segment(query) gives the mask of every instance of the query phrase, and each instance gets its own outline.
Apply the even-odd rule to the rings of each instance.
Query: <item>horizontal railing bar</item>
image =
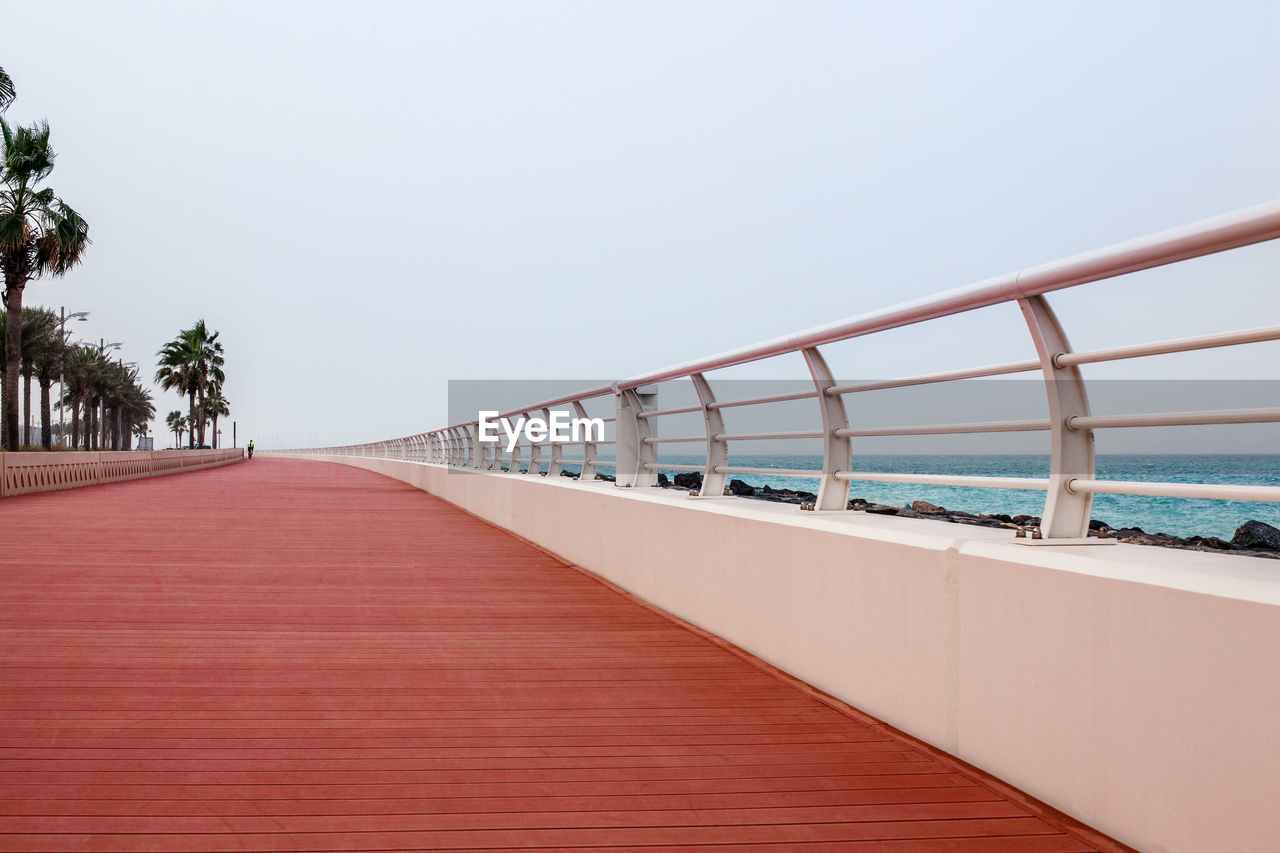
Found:
[[[783,469],[736,466],[715,466],[714,472],[724,474],[736,474],[771,475],[781,476],[819,478],[823,476],[822,472],[810,469]]]
[[[1066,428],[1075,430],[1109,428],[1257,423],[1280,422],[1280,408],[1261,408],[1211,411],[1098,416],[1073,416],[1066,420]]]
[[[1127,346],[1080,352],[1062,353],[1055,356],[1054,361],[1059,367],[1197,350],[1238,345],[1280,339],[1280,325],[1251,329]]]
[[[1280,502],[1280,487],[1215,484],[1115,481],[1087,479],[1070,479],[1067,485],[1069,491],[1080,493],[1086,492],[1131,495],[1141,495],[1192,498],[1249,501]]]
[[[840,428],[833,432],[838,437],[857,437],[989,433],[1050,430],[1051,425],[1047,419],[1013,421],[962,423],[873,428]]]
[[[665,470],[688,471],[701,471],[705,470],[705,465],[677,464],[649,463],[644,463],[643,468],[647,470]]]
[[[719,409],[777,402],[783,402],[817,397],[817,390],[807,391],[742,399],[743,400],[717,401],[708,403],[707,408],[714,409]]]
[[[943,382],[1040,370],[1042,366],[1038,360],[1014,362],[960,370],[920,375],[891,380],[836,386],[825,389],[825,393],[830,396]]]
[[[642,419],[660,417],[664,416],[702,411],[702,406],[692,406],[688,407],[665,410],[659,410],[637,413],[636,417]]]
[[[1027,478],[913,474],[870,472],[838,471],[834,475],[837,480],[850,481],[963,486],[967,487],[1033,490],[1047,491],[1050,481],[1046,478]]]
[[[1034,267],[1027,268],[933,296],[794,333],[790,335],[630,378],[617,384],[624,389],[710,371],[834,342],[1041,294],[1270,240],[1280,237],[1280,201],[1272,201]]]
[[[656,436],[643,438],[643,443],[648,444],[673,443],[706,442],[706,435],[701,436],[673,437],[662,437]]]
[[[801,439],[822,438],[824,434],[820,431],[790,431],[788,432],[777,432],[730,434],[722,433],[713,435],[713,441],[742,441],[788,439]]]

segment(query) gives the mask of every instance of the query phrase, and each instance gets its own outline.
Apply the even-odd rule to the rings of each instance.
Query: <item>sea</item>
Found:
[[[1252,518],[1280,528],[1280,503],[1233,501],[1095,494],[1092,517],[1114,528],[1132,527],[1179,536],[1214,536],[1229,540],[1240,525]],[[1280,486],[1280,454],[1224,455],[1151,455],[1099,455],[1096,464],[1098,479],[1111,480]],[[915,499],[973,513],[1041,516],[1046,493],[1037,491],[923,485],[852,482],[849,496],[887,505],[910,505]],[[963,455],[888,455],[855,457],[856,470],[874,472],[1043,478],[1051,469],[1046,455]],[[820,471],[820,455],[734,455],[729,461],[732,466]],[[817,491],[817,479],[753,474],[734,474],[729,479],[740,479],[749,485]],[[664,455],[660,461],[672,464],[704,464],[703,456]],[[576,472],[581,469],[566,460],[565,469]],[[680,472],[667,470],[668,478]]]

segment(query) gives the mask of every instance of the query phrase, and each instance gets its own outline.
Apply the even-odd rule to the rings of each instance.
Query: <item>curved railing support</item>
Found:
[[[1073,479],[1092,480],[1095,476],[1094,433],[1089,429],[1068,429],[1069,418],[1090,415],[1087,393],[1078,365],[1059,366],[1057,356],[1070,352],[1070,345],[1058,319],[1043,296],[1037,295],[1018,300],[1032,336],[1042,367],[1048,399],[1051,436],[1050,483],[1041,522],[1041,536],[1045,539],[1078,539],[1087,536],[1092,503],[1092,493],[1071,491],[1069,484]]]
[[[583,460],[579,477],[579,481],[591,482],[595,481],[596,469],[597,447],[595,442],[585,441],[583,445]],[[571,402],[576,418],[587,419],[586,409],[579,400]]]
[[[690,377],[701,404],[706,434],[706,467],[703,473],[702,487],[698,495],[704,497],[718,497],[724,494],[726,475],[717,469],[728,465],[727,442],[717,437],[726,432],[721,408],[710,408],[715,401],[713,390],[703,373],[694,373]]]
[[[823,473],[815,506],[816,510],[844,510],[848,506],[849,485],[835,476],[837,472],[850,470],[852,466],[851,448],[849,439],[837,435],[835,431],[848,428],[848,419],[843,399],[839,394],[829,395],[826,391],[837,384],[825,359],[816,347],[810,347],[803,350],[803,355],[817,391],[823,427]]]
[[[657,402],[656,389],[651,386],[624,389],[615,396],[616,418],[616,460],[615,485],[621,487],[639,487],[656,485],[656,471],[649,467],[656,462],[656,447],[650,440],[656,433],[648,418],[640,417],[642,413],[655,409]]]

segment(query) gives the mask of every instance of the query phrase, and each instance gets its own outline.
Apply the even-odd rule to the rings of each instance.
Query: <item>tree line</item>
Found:
[[[73,449],[131,449],[133,436],[146,436],[155,413],[151,392],[139,383],[136,370],[104,354],[100,348],[84,343],[70,343],[63,337],[59,315],[46,308],[24,307],[19,318],[21,333],[17,370],[23,403],[20,423],[14,408],[14,435],[10,437],[7,405],[11,397],[16,401],[18,388],[8,388],[10,375],[7,346],[0,359],[5,385],[3,397],[6,403],[4,446],[8,449],[34,445],[33,409],[31,403],[33,379],[39,388],[40,444],[46,451],[52,448],[52,383],[64,378],[57,404],[70,420],[66,443]],[[4,322],[8,323],[8,312],[0,312]]]
[[[5,342],[0,351],[0,447],[13,452],[33,442],[31,384],[34,379],[40,389],[41,443],[46,450],[52,447],[50,388],[54,379],[65,374],[58,405],[71,416],[70,447],[88,449],[131,449],[134,434],[145,435],[155,411],[150,392],[138,384],[135,370],[106,356],[101,347],[67,342],[60,316],[44,308],[22,307],[26,284],[43,277],[61,277],[81,262],[89,244],[88,223],[45,184],[57,157],[49,144],[49,123],[42,121],[26,126],[10,124],[3,115],[17,94],[11,77],[0,69],[0,268],[4,278],[3,307],[0,316]],[[217,331],[210,331],[203,318],[161,347],[155,381],[165,390],[175,390],[189,398],[188,415],[173,411],[166,420],[179,445],[182,431],[188,432],[188,446],[206,446],[206,424],[211,421],[215,447],[218,418],[229,416],[229,403],[222,394],[224,358]],[[25,402],[20,426],[19,386]]]
[[[209,330],[203,318],[190,328],[181,330],[175,338],[164,345],[157,354],[159,360],[155,380],[163,390],[173,390],[188,397],[189,411],[187,416],[176,410],[169,413],[165,421],[175,438],[175,446],[180,445],[182,432],[188,432],[188,447],[206,447],[206,425],[212,423],[212,440],[209,446],[217,447],[217,426],[219,418],[229,416],[229,402],[221,392],[225,380],[223,346],[218,340],[219,332]]]
[[[49,143],[50,132],[48,122],[12,126],[2,115],[17,95],[11,78],[0,67],[0,138],[4,147],[0,161],[0,269],[3,273],[5,319],[3,404],[0,408],[4,448],[11,451],[19,450],[18,399],[19,372],[22,365],[23,292],[28,282],[41,277],[61,277],[80,262],[89,244],[88,223],[44,183],[54,168],[55,154]]]

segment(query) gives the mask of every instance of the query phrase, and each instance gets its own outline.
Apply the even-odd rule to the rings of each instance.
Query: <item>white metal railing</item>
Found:
[[[501,416],[549,415],[551,407],[571,405],[575,417],[586,417],[584,401],[613,397],[617,418],[616,461],[598,460],[596,448],[616,442],[583,441],[581,459],[564,459],[562,444],[521,443],[508,454],[498,444],[479,443],[476,420],[405,437],[358,445],[290,451],[339,455],[381,456],[474,469],[501,470],[559,475],[565,464],[581,465],[582,479],[595,479],[598,467],[614,467],[620,487],[654,485],[659,469],[702,471],[702,495],[721,496],[727,475],[735,473],[811,477],[819,481],[816,510],[846,510],[850,481],[923,484],[1046,491],[1040,532],[1045,539],[1078,540],[1086,536],[1094,493],[1280,502],[1280,487],[1174,483],[1105,481],[1096,479],[1093,434],[1098,429],[1181,425],[1280,422],[1280,407],[1129,415],[1093,415],[1079,365],[1280,340],[1280,325],[1276,325],[1075,353],[1045,295],[1051,292],[1280,238],[1280,200],[981,282],[963,288],[527,406]],[[856,384],[837,385],[820,348],[825,345],[1009,302],[1019,304],[1036,354],[1035,359]],[[1040,371],[1050,408],[1048,419],[867,428],[850,427],[844,398],[862,392]],[[851,438],[872,436],[1035,431],[1050,432],[1050,471],[1045,479],[854,471]],[[814,389],[736,400],[716,400],[708,372],[793,353],[803,355]],[[807,399],[817,399],[822,430],[736,434],[725,430],[723,409]],[[824,463],[820,471],[729,466],[730,442],[822,438]],[[649,386],[681,378],[691,380],[700,404],[660,410]],[[650,424],[659,418],[702,412],[705,432],[697,436],[660,437]],[[660,444],[704,443],[705,465],[661,464],[655,455]]]

